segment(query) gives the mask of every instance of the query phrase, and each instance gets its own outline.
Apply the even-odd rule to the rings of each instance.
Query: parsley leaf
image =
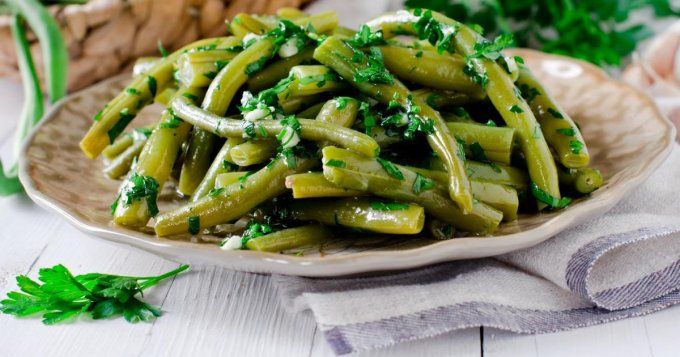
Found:
[[[391,202],[373,200],[369,202],[370,208],[381,211],[387,211],[404,210],[409,208],[409,204],[398,202]]]
[[[159,185],[157,181],[153,177],[141,175],[135,171],[133,174],[129,176],[121,189],[120,198],[125,206],[129,205],[136,201],[141,201],[142,199],[146,199],[147,206],[149,213],[152,217],[157,215],[159,211],[156,202],[158,193]]]
[[[378,157],[376,159],[378,162],[388,174],[390,176],[399,180],[403,180],[405,179],[403,173],[392,163],[391,162]]]
[[[370,47],[368,54],[365,54],[359,50],[354,49],[356,58],[359,62],[366,64],[366,67],[358,70],[354,73],[354,80],[358,83],[367,82],[377,84],[392,84],[394,80],[391,74],[385,67],[381,51],[376,47]]]
[[[378,30],[372,33],[370,27],[364,24],[360,28],[358,32],[350,39],[346,41],[351,45],[358,48],[366,47],[383,45],[385,42],[382,30]]]
[[[329,160],[324,164],[327,166],[342,168],[344,168],[346,167],[346,163],[344,161],[333,159]]]
[[[522,108],[517,105],[512,105],[509,110],[511,112],[519,114],[519,113],[523,113],[525,111]]]
[[[560,199],[558,199],[547,192],[538,187],[537,183],[531,182],[531,190],[532,194],[537,200],[546,204],[552,208],[558,209],[567,207],[571,203],[571,199],[567,197],[563,197]]]
[[[570,144],[571,153],[578,154],[582,151],[585,146],[581,141],[575,140],[571,140],[569,144]]]
[[[158,50],[162,57],[167,57],[169,54],[167,50],[164,47],[161,40],[159,39],[157,42]]]
[[[574,129],[572,128],[559,128],[561,129],[556,129],[557,132],[563,135],[572,137],[575,136],[576,133]]]
[[[22,275],[15,277],[20,291],[9,292],[6,299],[0,301],[0,310],[4,313],[19,316],[27,316],[40,313],[43,318],[43,323],[49,325],[58,323],[80,314],[88,314],[94,319],[101,319],[121,315],[129,322],[148,321],[161,315],[161,310],[138,299],[144,290],[164,280],[175,276],[187,269],[188,265],[183,265],[176,269],[161,275],[153,277],[138,277],[122,276],[94,273],[74,276],[64,265],[57,265],[51,268],[42,268],[39,272],[39,282]]]
[[[435,185],[434,181],[418,173],[417,174],[412,187],[413,191],[415,194],[419,194],[424,191],[428,190],[434,187]]]
[[[200,217],[198,216],[192,216],[188,218],[188,232],[193,235],[199,234],[200,230]]]
[[[552,108],[548,108],[547,111],[550,115],[557,119],[562,119],[564,118],[563,114],[556,110],[557,109]]]

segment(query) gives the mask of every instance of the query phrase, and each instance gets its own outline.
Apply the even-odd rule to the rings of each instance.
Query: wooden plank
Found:
[[[479,328],[470,328],[462,330],[455,331],[427,339],[412,341],[380,349],[353,354],[353,356],[369,357],[401,357],[424,356],[443,356],[474,357],[481,356],[481,337]],[[312,348],[308,356],[335,356],[321,333],[318,329],[315,334]]]
[[[649,345],[652,355],[656,357],[677,357],[680,353],[680,304],[641,318],[643,320],[646,334],[649,340]]]
[[[613,322],[601,325],[582,328],[561,332],[537,335],[522,335],[496,329],[485,329],[483,347],[485,356],[501,357],[506,356],[571,356],[590,355],[603,357],[610,356],[652,356],[649,340],[645,331],[645,317],[638,317]],[[680,332],[680,326],[675,326],[674,331],[676,337]]]
[[[164,307],[169,316],[156,320],[142,353],[146,355],[164,355],[181,356],[202,355],[249,356],[301,356],[309,353],[315,328],[315,323],[309,314],[294,314],[284,311],[279,301],[276,290],[268,275],[242,273],[215,268],[205,268],[200,271],[196,271],[176,280],[167,297]]]

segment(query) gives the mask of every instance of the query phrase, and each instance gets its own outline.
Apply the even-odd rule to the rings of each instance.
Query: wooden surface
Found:
[[[48,327],[35,318],[19,319],[6,315],[0,316],[0,356],[117,355],[187,355],[210,354],[249,356],[332,356],[310,313],[290,314],[279,302],[275,288],[268,276],[235,272],[205,267],[194,267],[191,272],[150,290],[146,297],[147,301],[161,306],[166,314],[152,323],[129,324],[122,319],[98,321],[80,320],[72,323]],[[376,356],[450,355],[463,356],[564,356],[587,355],[610,356],[678,356],[680,349],[680,305],[651,315],[565,332],[541,335],[519,335],[489,328],[475,328],[455,332],[427,340],[411,342],[386,349],[362,354]],[[59,217],[38,207],[23,195],[0,199],[0,294],[15,289],[14,277],[18,274],[36,275],[39,268],[62,263],[77,273],[96,272],[136,275],[156,274],[172,269],[176,264],[144,252],[100,241],[80,232]],[[17,84],[2,80],[0,84],[0,153],[5,161],[10,157],[13,123],[20,109],[21,93]]]
[[[129,324],[122,319],[98,321],[83,320],[56,326],[43,326],[38,318],[19,319],[6,315],[0,315],[0,356],[87,356],[146,355],[179,356],[204,355],[250,356],[332,356],[310,313],[290,314],[279,302],[275,288],[268,276],[193,266],[191,272],[149,290],[145,300],[161,306],[166,314],[152,323]],[[519,335],[490,328],[473,328],[359,355],[368,356],[514,356],[680,356],[680,305],[654,314],[571,331],[540,335]],[[36,275],[39,268],[62,263],[77,273],[96,272],[136,275],[156,274],[175,268],[175,264],[147,253],[100,241],[81,233],[60,218],[39,208],[23,195],[0,199],[0,295],[16,288],[14,278],[18,274]],[[21,90],[17,84],[0,79],[0,155],[5,163],[10,156],[14,124],[20,110]],[[372,0],[371,4],[377,9],[387,6],[388,0]],[[316,5],[318,9],[329,8],[328,1],[322,1]],[[358,16],[352,16],[350,25],[364,21]]]

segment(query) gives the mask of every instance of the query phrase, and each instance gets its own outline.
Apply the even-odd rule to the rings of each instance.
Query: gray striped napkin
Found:
[[[283,276],[274,277],[285,304],[298,311],[310,309],[333,350],[339,354],[387,346],[409,340],[422,339],[465,327],[488,326],[523,333],[544,333],[581,327],[649,313],[680,302],[680,200],[678,188],[680,181],[680,150],[676,147],[670,157],[650,178],[646,183],[607,214],[531,248],[492,259],[452,262],[405,272],[339,279],[317,279]]]

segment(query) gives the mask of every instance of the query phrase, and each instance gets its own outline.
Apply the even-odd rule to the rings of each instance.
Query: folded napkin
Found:
[[[523,333],[543,333],[576,328],[649,313],[680,302],[680,151],[677,146],[670,157],[641,187],[603,216],[552,238],[534,247],[495,258],[447,263],[405,272],[338,279],[317,279],[283,276],[274,277],[285,306],[298,310],[310,309],[330,346],[338,354],[386,346],[409,340],[420,339],[467,327],[488,326]]]

